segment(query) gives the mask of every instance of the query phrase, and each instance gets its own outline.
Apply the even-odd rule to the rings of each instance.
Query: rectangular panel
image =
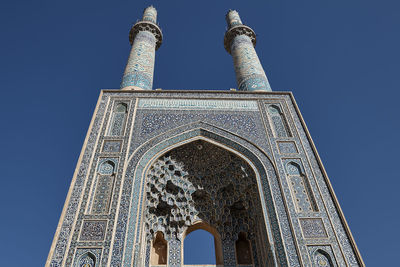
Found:
[[[107,224],[107,220],[85,220],[83,223],[80,239],[82,241],[102,241],[104,238]]]
[[[321,218],[301,218],[299,219],[303,234],[304,238],[326,238],[328,237],[322,220]]]
[[[291,141],[278,141],[277,144],[278,144],[279,152],[282,154],[294,154],[298,153],[298,151],[295,143]]]
[[[223,110],[241,110],[256,111],[258,110],[258,106],[256,101],[235,100],[220,100],[198,99],[154,99],[144,98],[139,100],[139,104],[138,107],[142,109],[174,109],[197,110],[208,110],[212,109]]]

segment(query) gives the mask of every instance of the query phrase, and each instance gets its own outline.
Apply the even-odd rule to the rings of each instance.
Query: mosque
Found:
[[[292,266],[365,266],[313,142],[291,92],[273,92],[255,49],[256,35],[252,28],[243,24],[237,11],[231,10],[225,15],[228,27],[224,37],[224,48],[232,56],[237,82],[237,89],[218,91],[169,90],[153,89],[153,77],[156,51],[162,44],[163,36],[157,21],[157,10],[151,6],[144,10],[143,18],[132,27],[129,36],[132,47],[119,89],[101,91],[77,165],[46,264],[50,267],[148,266],[194,266],[185,263],[183,253],[185,236],[201,229],[213,234],[216,266]]]

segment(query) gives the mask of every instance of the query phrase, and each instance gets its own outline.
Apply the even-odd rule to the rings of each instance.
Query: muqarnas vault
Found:
[[[162,34],[157,22],[157,12],[152,6],[144,10],[143,18],[132,27],[129,37],[132,47],[122,81],[120,90],[102,90],[89,128],[48,258],[46,266],[96,267],[101,266],[184,266],[183,250],[185,236],[201,228],[214,235],[216,264],[222,266],[364,266],[362,260],[313,143],[292,94],[288,92],[273,92],[255,50],[256,36],[251,28],[243,24],[237,12],[230,9],[226,16],[228,27],[224,40],[225,49],[233,58],[238,90],[214,91],[152,90],[155,54],[162,42]]]

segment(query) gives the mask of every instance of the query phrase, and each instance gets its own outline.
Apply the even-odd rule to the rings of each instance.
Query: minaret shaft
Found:
[[[153,34],[149,32],[145,31],[140,31],[135,37],[128,60],[125,70],[123,78],[121,84],[121,90],[129,86],[134,86],[138,87],[142,89],[150,90],[152,89],[154,69],[155,57],[155,52],[156,40]]]
[[[229,28],[225,34],[224,43],[226,50],[233,56],[234,66],[237,82],[238,90],[243,91],[272,91],[268,80],[260,61],[254,48],[256,41],[256,37],[254,31],[250,28],[242,24],[242,22],[237,12],[231,9],[227,14],[226,18]]]
[[[246,35],[239,35],[234,38],[231,45],[231,53],[233,58],[238,88],[238,90],[242,91],[246,91],[265,90],[271,91],[268,80],[257,55],[250,38]]]
[[[142,20],[136,23],[132,28],[130,32],[130,40],[132,47],[124,73],[121,84],[121,89],[125,90],[136,89],[152,90],[155,59],[155,52],[161,44],[162,40],[162,34],[160,28],[156,25],[157,12],[154,7],[150,6],[144,10],[143,16]]]

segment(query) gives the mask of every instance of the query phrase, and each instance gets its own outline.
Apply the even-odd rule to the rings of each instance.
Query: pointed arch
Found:
[[[127,104],[122,102],[120,103],[118,103],[115,108],[115,112],[120,113],[126,113],[127,111]]]
[[[115,171],[115,164],[114,162],[110,160],[106,160],[99,165],[99,169],[98,170],[99,174],[104,175],[110,175],[114,173]]]
[[[303,175],[301,168],[299,164],[293,161],[291,161],[286,164],[286,168],[289,175],[299,175],[299,176]]]
[[[318,211],[318,209],[314,195],[310,183],[303,170],[300,161],[297,163],[295,159],[286,163],[286,169],[288,176],[287,178],[290,190],[292,194],[293,201],[297,211],[300,212],[314,212]]]
[[[253,265],[252,264],[252,255],[251,246],[250,242],[247,237],[247,233],[241,232],[238,234],[238,238],[235,243],[236,260],[237,264]]]
[[[291,134],[285,117],[283,113],[279,104],[270,104],[272,105],[268,105],[267,112],[269,116],[272,123],[271,127],[273,128],[273,132],[275,137],[291,137]]]
[[[316,267],[334,267],[334,265],[330,255],[329,254],[329,253],[321,249],[317,249],[314,253],[313,261]]]
[[[119,252],[117,247],[113,247],[113,256],[117,257],[117,254],[123,254],[124,265],[131,266],[132,261],[136,264],[145,264],[138,262],[142,259],[137,258],[132,260],[134,242],[138,243],[145,241],[144,230],[136,228],[141,225],[143,221],[136,221],[137,213],[142,213],[143,206],[144,191],[138,189],[143,187],[147,170],[161,155],[174,148],[199,139],[212,143],[237,155],[246,161],[255,171],[259,194],[262,201],[264,221],[263,231],[265,232],[265,243],[272,247],[265,249],[272,251],[271,255],[273,263],[287,265],[287,253],[293,254],[292,259],[296,260],[297,253],[292,231],[289,224],[286,208],[283,202],[283,194],[280,188],[276,168],[267,155],[258,147],[249,141],[243,138],[212,125],[201,122],[197,122],[178,127],[149,140],[137,148],[131,155],[125,172],[127,181],[123,181],[126,186],[121,197],[121,208],[130,209],[129,214],[120,213],[118,219],[122,224],[117,224],[117,231],[127,232],[126,244],[124,252]],[[283,248],[282,236],[285,236],[286,249]],[[130,203],[142,203],[140,206]],[[271,185],[275,188],[273,195]],[[121,222],[124,221],[128,221],[127,225]]]
[[[93,200],[90,211],[93,214],[105,214],[109,212],[109,210],[114,184],[116,169],[116,160],[111,158],[112,159],[103,159],[100,163],[98,167],[97,175],[95,184]]]
[[[167,260],[168,246],[163,233],[159,231],[155,235],[155,237],[152,243],[151,254],[151,258],[150,260],[152,265],[165,265],[167,264]]]
[[[123,102],[116,102],[113,111],[112,117],[111,119],[109,128],[108,133],[109,136],[119,136],[123,135],[125,129],[125,125],[127,114],[128,108],[128,104]]]
[[[191,233],[197,230],[202,230],[206,231],[211,234],[214,238],[214,244],[216,261],[216,265],[223,265],[222,248],[221,236],[220,235],[216,229],[205,222],[203,221],[199,221],[188,227],[186,231],[184,232],[183,239],[184,239]]]

